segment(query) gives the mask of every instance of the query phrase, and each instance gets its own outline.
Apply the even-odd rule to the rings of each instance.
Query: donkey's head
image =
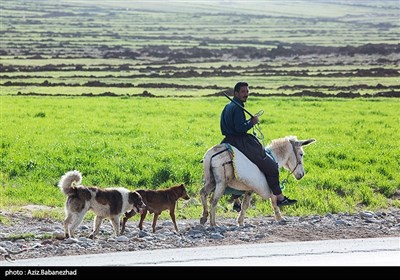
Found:
[[[291,172],[297,180],[300,180],[305,174],[304,166],[303,164],[303,160],[304,152],[302,147],[310,144],[316,141],[315,139],[301,140],[297,140],[297,138],[293,136],[292,136],[288,138],[291,148],[287,149],[288,155],[287,160],[283,165],[283,167]]]

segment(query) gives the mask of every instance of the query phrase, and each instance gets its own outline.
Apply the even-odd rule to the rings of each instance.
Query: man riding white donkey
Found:
[[[249,85],[245,82],[238,82],[234,88],[234,96],[230,103],[225,106],[222,112],[220,122],[221,132],[225,136],[220,145],[215,146],[207,151],[204,159],[209,159],[205,164],[205,173],[209,174],[208,168],[212,169],[211,163],[211,159],[230,148],[221,150],[221,144],[228,143],[238,150],[249,160],[257,166],[264,175],[267,183],[266,189],[271,190],[273,195],[271,195],[273,206],[275,202],[278,207],[296,204],[297,200],[291,199],[283,195],[280,185],[279,176],[279,168],[278,161],[274,158],[272,154],[267,154],[265,148],[254,135],[246,132],[259,123],[258,115],[252,115],[243,107],[249,95]],[[315,141],[315,139],[311,139],[304,141],[298,141],[294,136],[285,138],[291,145],[292,150],[285,149],[290,153],[294,153],[295,158],[292,157],[295,166],[290,167],[289,156],[285,160],[288,162],[280,164],[287,169],[298,179],[304,176],[304,170],[302,164],[302,151],[301,146],[305,146]],[[205,185],[201,191],[201,195],[204,211],[201,223],[205,223],[207,219],[208,211],[205,198],[215,186],[216,174],[211,174],[208,179],[205,175]],[[234,188],[230,188],[231,184],[235,186],[235,181],[229,181],[234,178],[224,178],[224,183],[229,185],[224,187],[224,194],[231,194],[235,198],[239,198],[244,191],[235,191],[242,188],[245,189],[249,186],[241,186]],[[235,199],[234,210],[241,211],[241,206],[239,200]],[[249,114],[251,118],[246,120],[244,112]],[[216,205],[219,196],[211,203]],[[226,177],[227,167],[225,166],[223,171]],[[268,197],[268,193],[263,193],[264,198]],[[243,179],[244,185],[246,185],[246,179]],[[234,167],[234,162],[232,162],[232,170]],[[233,176],[238,174],[235,170]],[[249,197],[252,192],[248,192]],[[213,204],[210,208],[213,210]],[[279,158],[283,160],[283,156]],[[243,212],[240,216],[244,216]]]

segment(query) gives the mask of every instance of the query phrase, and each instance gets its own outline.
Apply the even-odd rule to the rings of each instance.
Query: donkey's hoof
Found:
[[[207,222],[207,218],[206,217],[202,217],[200,220],[200,224],[203,225]]]
[[[282,219],[276,221],[278,224],[283,225],[287,224],[288,222],[288,220],[287,219],[283,217],[284,218],[280,218]]]

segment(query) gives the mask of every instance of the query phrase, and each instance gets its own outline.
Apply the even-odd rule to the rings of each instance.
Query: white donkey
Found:
[[[276,220],[280,221],[282,218],[277,202],[277,198],[272,194],[265,177],[258,167],[236,148],[228,144],[220,144],[214,146],[207,151],[203,159],[204,175],[204,185],[200,192],[201,199],[203,207],[203,214],[200,223],[205,225],[208,215],[207,196],[214,192],[210,200],[210,223],[212,227],[216,225],[215,218],[217,202],[222,196],[228,186],[233,189],[245,192],[241,210],[237,221],[238,225],[242,226],[244,221],[245,212],[249,205],[252,193],[255,192],[265,199],[271,198],[271,201]],[[310,144],[316,141],[315,139],[303,140],[297,140],[297,136],[289,136],[287,137],[274,140],[266,148],[280,167],[283,167],[291,172],[297,180],[301,179],[305,173],[303,163],[303,157],[304,153],[302,147]]]

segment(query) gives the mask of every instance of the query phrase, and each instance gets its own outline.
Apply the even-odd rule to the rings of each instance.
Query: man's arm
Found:
[[[236,106],[233,110],[233,120],[234,126],[236,131],[240,133],[245,133],[255,125],[258,121],[258,117],[255,117],[251,119],[247,120],[245,118],[244,112],[240,107]]]

